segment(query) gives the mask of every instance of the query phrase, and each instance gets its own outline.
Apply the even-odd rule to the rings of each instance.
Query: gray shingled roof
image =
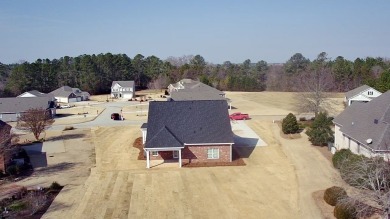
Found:
[[[134,85],[134,81],[113,81],[112,84],[113,87],[117,82],[121,87],[133,87]]]
[[[0,113],[17,113],[24,112],[30,109],[35,108],[41,108],[45,109],[49,108],[49,102],[51,102],[49,97],[13,97],[11,98],[0,98]]]
[[[371,87],[367,85],[363,85],[347,92],[345,95],[347,99],[349,99],[365,91],[370,88],[371,88]]]
[[[223,92],[218,90],[199,81],[195,81],[191,79],[182,79],[182,80],[172,85],[177,88],[180,84],[181,85],[185,88],[184,89],[180,89],[181,92],[215,92],[215,93],[223,95],[225,93]]]
[[[149,109],[149,113],[147,127],[147,134],[145,148],[183,147],[185,143],[189,144],[206,143],[234,143],[233,139],[233,135],[228,114],[228,107],[226,101],[220,100],[202,100],[198,101],[173,101],[169,102],[163,101],[156,101],[150,102]]]
[[[29,93],[35,96],[36,97],[54,97],[54,95],[52,94],[48,94],[40,92],[36,90],[30,90],[32,91],[28,91],[24,93]],[[20,96],[19,94],[18,98]]]
[[[377,151],[385,150],[390,151],[390,91],[387,92],[374,99],[367,103],[356,103],[350,106],[334,119],[334,123],[342,127],[339,129],[346,135],[354,139],[372,150]],[[366,139],[372,139],[372,144],[367,144]]]
[[[171,93],[170,98],[175,101],[194,100],[226,100],[226,99],[218,94],[219,93],[205,91],[189,92],[183,92],[180,90]]]
[[[12,127],[8,124],[1,120],[0,121],[0,130],[7,130],[9,132],[10,131]]]
[[[68,97],[72,95],[70,94],[74,94],[73,89],[71,87],[67,86],[62,86],[64,87],[61,87],[49,93],[52,94],[56,97]]]

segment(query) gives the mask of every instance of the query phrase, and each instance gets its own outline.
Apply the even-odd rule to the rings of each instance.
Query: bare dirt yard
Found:
[[[291,112],[295,114],[298,114],[297,110],[299,102],[297,97],[301,93],[285,92],[226,92],[226,97],[232,100],[232,108],[231,112],[238,112],[247,113],[251,115],[258,116],[273,116],[286,115]],[[330,115],[338,115],[344,108],[343,100],[344,94],[340,93],[330,93],[327,98],[325,102],[327,103],[327,110]]]
[[[65,161],[79,163],[83,165],[74,165],[70,168],[74,174],[67,175],[66,171],[56,171],[54,175],[46,180],[49,184],[54,179],[66,186],[42,218],[245,218],[326,218],[313,199],[313,193],[337,184],[339,175],[321,151],[310,145],[305,134],[300,139],[285,139],[281,137],[279,126],[271,120],[262,118],[261,116],[285,115],[294,111],[294,99],[292,93],[265,92],[255,93],[227,92],[227,97],[232,99],[235,110],[256,115],[245,123],[268,145],[261,147],[241,147],[236,149],[244,160],[247,166],[233,166],[190,168],[179,168],[175,165],[161,165],[147,170],[145,161],[138,159],[139,150],[131,146],[135,139],[141,136],[139,126],[104,127],[92,128],[84,137],[65,141],[67,155],[54,154],[53,160],[60,163]],[[335,114],[342,108],[342,97],[336,93],[334,97]],[[82,160],[88,160],[86,165]],[[30,184],[35,185],[33,180]],[[89,149],[90,144],[93,149]]]

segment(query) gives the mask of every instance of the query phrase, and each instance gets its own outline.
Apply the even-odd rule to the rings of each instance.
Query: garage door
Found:
[[[69,103],[72,102],[77,102],[77,98],[69,98]]]
[[[82,100],[82,98],[81,97],[77,97],[77,102],[83,101]]]
[[[124,95],[123,93],[123,98],[127,99],[131,99],[133,96],[133,94],[131,93],[125,93]]]

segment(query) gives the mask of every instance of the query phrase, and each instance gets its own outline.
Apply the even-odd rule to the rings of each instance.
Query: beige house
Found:
[[[352,103],[361,102],[368,102],[377,97],[381,95],[382,93],[367,85],[363,85],[350,91],[346,93],[345,97],[345,101],[349,107]]]
[[[335,127],[335,146],[337,150],[344,149],[350,149],[353,153],[364,155],[368,157],[377,156],[381,156],[388,161],[390,157],[390,91],[387,92],[377,97],[366,103],[354,103],[348,107],[339,115],[333,120]]]

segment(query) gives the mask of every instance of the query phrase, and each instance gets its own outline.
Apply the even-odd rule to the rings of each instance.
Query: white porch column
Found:
[[[229,110],[231,110],[231,103],[229,103]]]
[[[232,144],[230,144],[230,162],[232,162]]]
[[[150,157],[149,152],[150,151],[146,150],[147,164],[147,168],[150,168]]]
[[[182,165],[182,162],[181,149],[178,150],[179,154],[179,166],[181,169]]]

